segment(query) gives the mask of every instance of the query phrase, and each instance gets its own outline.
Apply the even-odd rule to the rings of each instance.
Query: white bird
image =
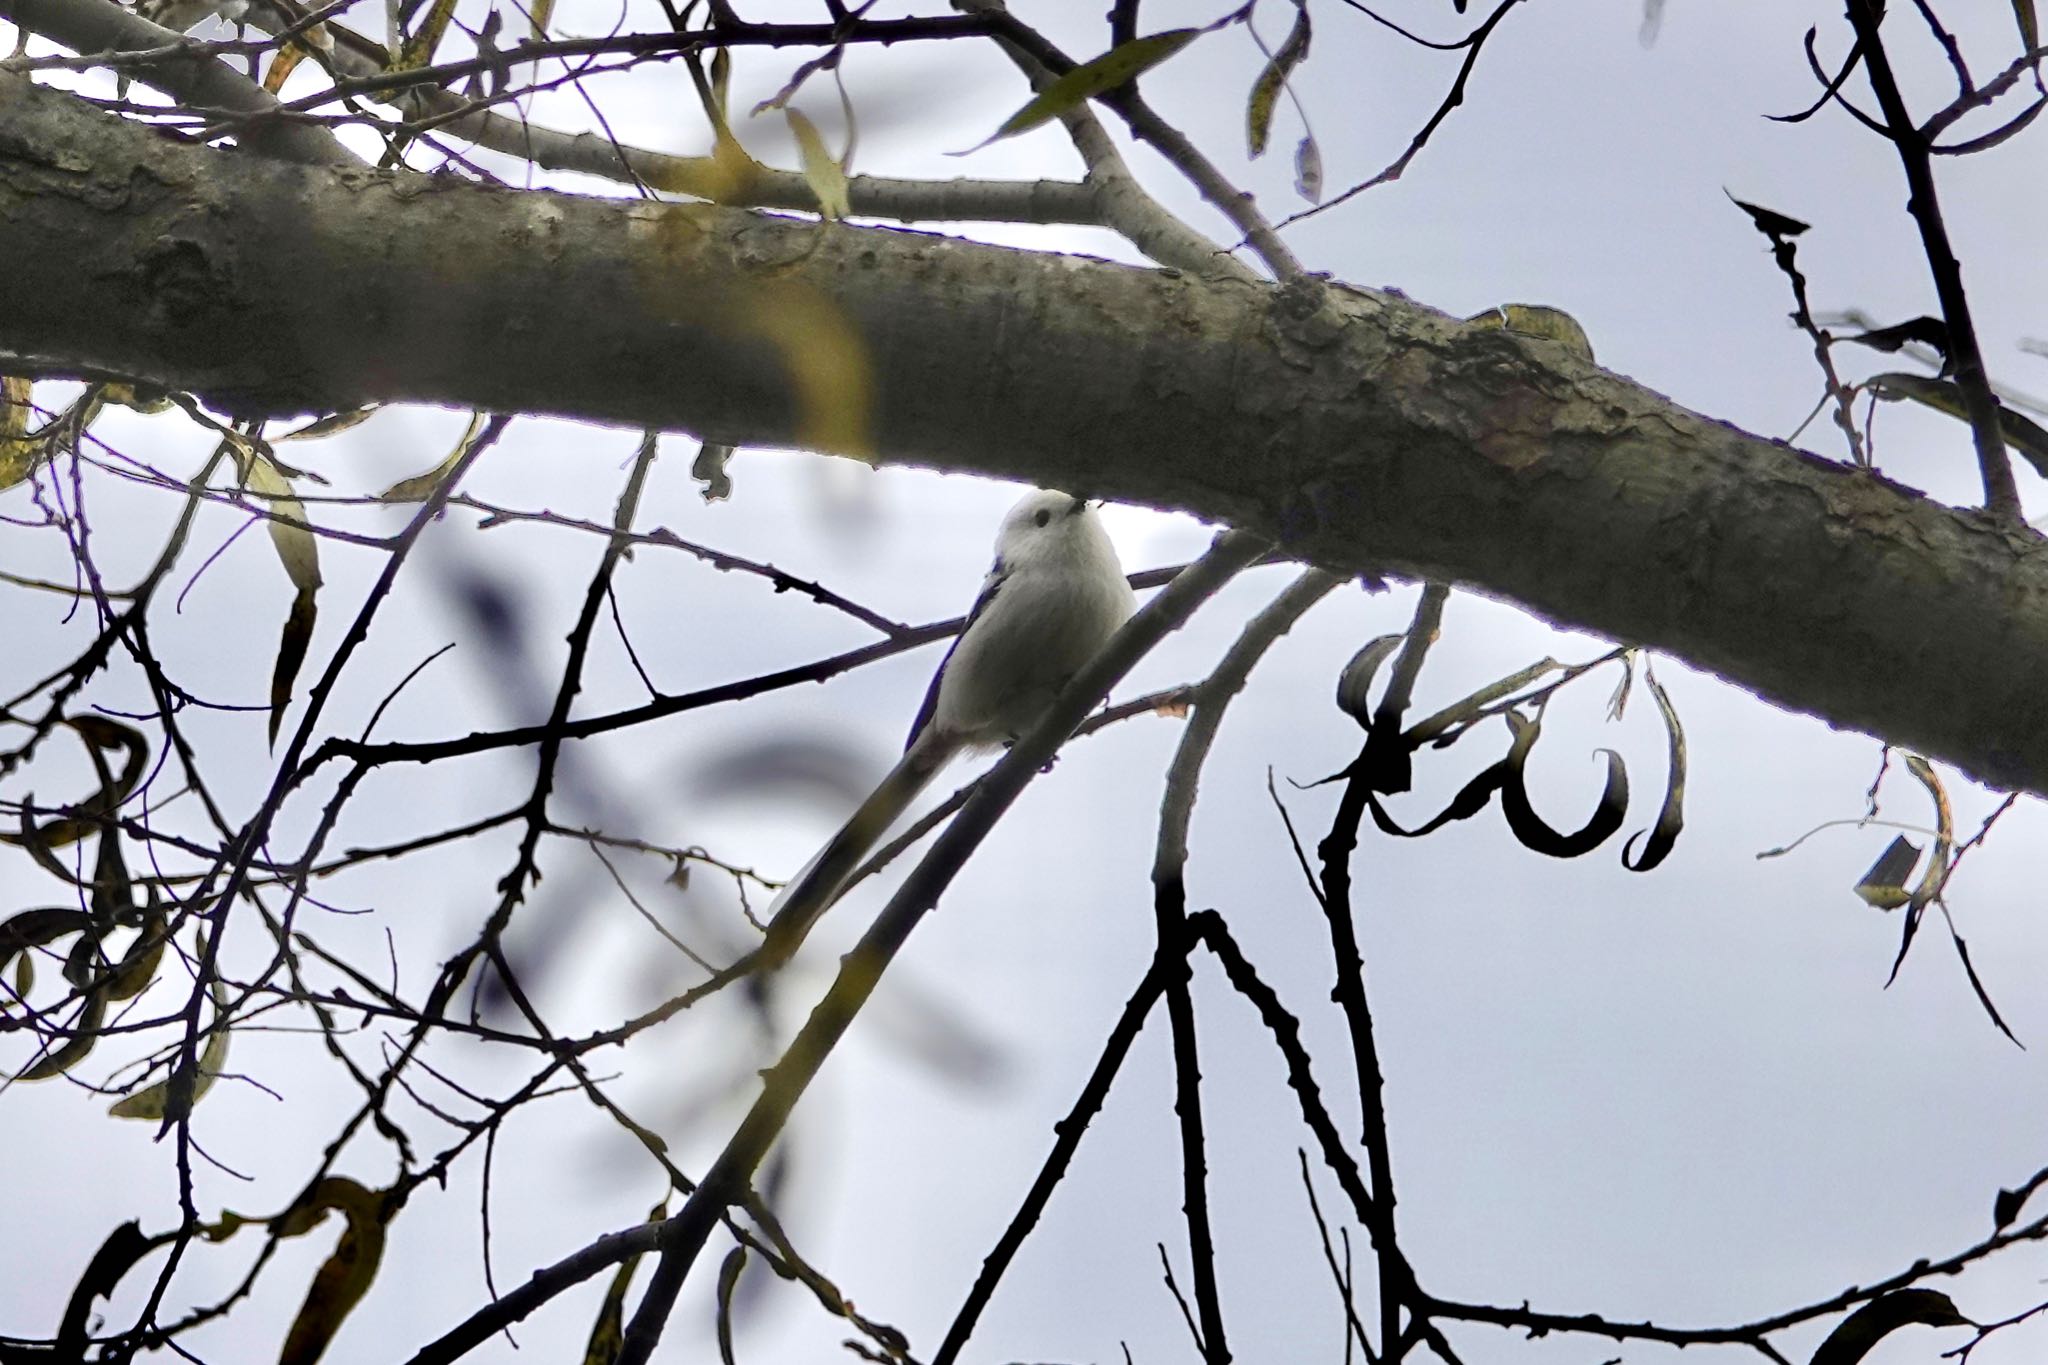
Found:
[[[1100,519],[1085,500],[1061,492],[1039,491],[1027,495],[1008,512],[997,538],[995,559],[963,629],[935,673],[901,759],[773,903],[760,959],[771,967],[787,960],[860,861],[937,772],[958,752],[1001,745],[1029,731],[1046,714],[1055,698],[1135,610],[1135,598]]]

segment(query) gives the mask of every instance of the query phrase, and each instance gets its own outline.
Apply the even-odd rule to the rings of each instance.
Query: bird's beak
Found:
[[[1086,510],[1087,504],[1086,500],[1081,498],[1072,498],[1065,515],[1072,516],[1078,514]]]

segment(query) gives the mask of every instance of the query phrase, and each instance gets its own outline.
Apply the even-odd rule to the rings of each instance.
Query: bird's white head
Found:
[[[1026,495],[1007,513],[997,540],[997,560],[1010,573],[1057,566],[1068,572],[1103,566],[1115,573],[1118,558],[1097,514],[1086,500],[1061,492],[1040,490]]]

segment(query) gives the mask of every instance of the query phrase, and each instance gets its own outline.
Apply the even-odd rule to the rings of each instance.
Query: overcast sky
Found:
[[[1894,831],[1834,827],[1778,859],[1756,855],[1862,811],[1881,748],[1660,659],[1692,746],[1685,833],[1669,862],[1645,876],[1619,866],[1619,842],[1567,863],[1521,850],[1493,812],[1413,843],[1368,836],[1356,860],[1358,915],[1384,1066],[1403,1242],[1427,1287],[1443,1296],[1688,1325],[1730,1324],[1808,1302],[1984,1238],[1994,1195],[2048,1163],[2048,933],[2039,898],[2040,808],[2021,802],[1953,883],[1954,920],[2023,1052],[1987,1022],[1937,921],[1885,990],[1901,927],[1850,890]],[[1504,302],[1549,303],[1577,317],[1604,365],[1764,437],[1791,436],[1820,394],[1809,344],[1786,324],[1788,287],[1730,193],[1812,223],[1800,249],[1816,306],[1894,321],[1936,310],[1891,149],[1834,110],[1795,126],[1764,121],[1813,100],[1800,37],[1813,24],[1827,61],[1846,50],[1839,3],[1672,3],[1647,47],[1638,4],[1520,5],[1489,41],[1461,106],[1403,178],[1288,231],[1306,266],[1463,315]],[[1074,745],[974,858],[802,1105],[786,1146],[784,1205],[795,1241],[869,1315],[902,1327],[927,1356],[1035,1169],[1151,949],[1150,863],[1161,775],[1182,725],[1146,716]],[[935,647],[838,680],[574,746],[556,817],[788,875],[894,753],[941,651]],[[1416,589],[1339,589],[1277,648],[1233,711],[1204,777],[1189,871],[1190,904],[1218,908],[1299,1016],[1338,1103],[1348,1071],[1321,923],[1266,790],[1269,771],[1307,841],[1326,830],[1338,788],[1293,789],[1342,767],[1360,734],[1330,701],[1336,672],[1363,640],[1406,624]],[[1194,1360],[1154,1244],[1188,1285],[1166,1031],[1156,1019],[977,1335],[973,1361]],[[967,609],[1013,487],[781,452],[744,451],[730,502],[705,506],[688,474],[693,441],[667,438],[641,521],[819,580],[897,620],[926,621]],[[348,734],[427,652],[458,642],[392,705],[380,734],[426,738],[542,717],[599,542],[456,513],[429,535],[328,714]],[[1224,1309],[1242,1361],[1337,1360],[1342,1321],[1302,1192],[1294,1149],[1309,1144],[1270,1040],[1202,958],[1196,970]],[[53,1081],[7,1089],[0,1332],[46,1334],[94,1248],[124,1218],[162,1229],[177,1217],[172,1153],[82,1089]],[[851,51],[844,75],[861,123],[858,171],[896,175],[1070,177],[1079,166],[1054,127],[959,158],[1025,97],[999,55],[951,44]],[[671,693],[805,661],[873,638],[848,618],[651,546],[619,570],[618,607],[647,674]],[[660,1173],[579,1096],[562,1094],[512,1123],[495,1150],[490,1252],[500,1288],[647,1211]],[[199,1107],[198,1140],[250,1182],[202,1168],[198,1207],[264,1215],[287,1202],[357,1097],[309,1032],[239,1032],[231,1064],[267,1086],[225,1082]],[[584,850],[558,841],[516,934],[551,1022],[567,1033],[616,1021],[694,979]],[[2018,344],[2048,334],[2040,132],[1940,168],[1943,199],[1994,378],[2048,393],[2048,362]],[[307,927],[341,953],[419,989],[488,911],[513,845],[499,836],[320,884]],[[1297,82],[1334,189],[1379,171],[1428,116],[1457,69],[1339,4],[1314,0],[1315,49]],[[475,1154],[397,1220],[380,1277],[327,1358],[397,1361],[485,1301]],[[752,1015],[722,1003],[600,1060],[612,1092],[699,1172],[732,1128],[766,1055]],[[261,532],[236,540],[153,632],[172,676],[205,698],[259,704],[289,589]],[[1286,157],[1301,124],[1284,104],[1268,159],[1245,165],[1242,105],[1262,59],[1238,28],[1203,38],[1146,81],[1147,96],[1279,216],[1296,209]],[[471,489],[494,503],[607,520],[635,445],[630,434],[522,420],[476,470]],[[1623,751],[1636,782],[1630,832],[1655,817],[1664,732],[1640,688],[1623,724],[1602,724],[1612,680],[1588,679],[1554,704],[1536,765],[1538,804],[1564,825],[1591,804],[1603,745]],[[529,752],[373,777],[335,845],[370,845],[502,808],[532,780]],[[1505,606],[1459,595],[1417,693],[1427,710],[1538,657],[1592,658],[1606,642],[1556,632]],[[343,493],[373,492],[445,455],[464,415],[395,410],[299,455]],[[255,1298],[189,1344],[214,1362],[267,1359],[333,1232],[286,1245]],[[650,67],[589,86],[621,141],[695,153],[708,145],[675,69]],[[1973,499],[1967,430],[1936,416],[1888,407],[1877,422],[1882,470],[1948,500]],[[1294,570],[1248,572],[1132,677],[1126,692],[1196,679]],[[821,1360],[846,1333],[793,1289],[761,1279],[738,1341],[743,1362]],[[8,589],[0,684],[13,693],[90,638],[57,598]],[[231,814],[247,814],[270,777],[260,714],[191,714],[188,726]],[[115,580],[130,579],[160,544],[170,500],[102,478],[94,523]],[[1998,1319],[2047,1298],[2048,1252],[2023,1247],[1944,1287],[1972,1318]],[[684,892],[628,861],[643,902],[698,943],[731,933],[731,885],[700,868]],[[1654,1360],[1665,1350],[1451,1327],[1467,1362]],[[866,887],[833,912],[791,975],[778,1026],[798,1020],[888,888]],[[1132,569],[1190,558],[1209,532],[1181,518],[1111,507],[1106,522]],[[322,666],[382,561],[330,541],[311,670]],[[603,1278],[521,1325],[519,1360],[577,1359]],[[178,420],[109,413],[98,435],[181,472],[206,449]],[[187,1254],[178,1303],[227,1291],[255,1250],[252,1234]],[[1103,6],[1019,1],[1017,10],[1078,56],[1104,47]],[[1431,812],[1492,754],[1480,738],[1424,762],[1404,812]],[[1947,66],[1901,11],[1894,54],[1917,108],[1941,99]],[[1981,72],[2014,50],[2006,5],[1946,7]],[[583,711],[645,698],[615,635],[600,631]],[[450,1042],[432,1059],[485,1093],[516,1087],[527,1061]],[[659,1358],[698,1361],[710,1353],[707,1259]],[[975,227],[987,239],[1135,259],[1107,233]],[[755,51],[735,59],[734,108],[773,94],[800,55]],[[1144,182],[1208,233],[1227,231],[1147,152],[1131,153]],[[60,899],[49,878],[19,857],[0,861],[0,908]],[[1438,0],[1387,0],[1383,12],[1440,39],[1474,23]],[[0,541],[0,569],[67,577],[52,536]],[[0,795],[57,800],[82,768],[56,752]],[[1892,1339],[1872,1362],[1927,1361],[1964,1337],[1919,1330]],[[2040,1360],[2048,1325],[1988,1343],[1975,1365]],[[374,1186],[392,1179],[389,1148],[360,1139],[339,1168]],[[1919,826],[1928,802],[1893,764],[1883,814]],[[88,695],[108,708],[145,704],[134,671],[113,670]],[[757,156],[795,165],[781,122],[738,126]],[[1951,778],[1959,829],[1973,831],[1997,798]],[[535,101],[539,121],[589,127],[589,108],[567,93]],[[510,643],[485,642],[476,584],[509,607]],[[217,508],[201,517],[191,568],[241,524]],[[564,32],[610,31],[611,7],[562,5]],[[1154,2],[1146,28],[1207,21],[1221,10]],[[800,102],[837,144],[837,100],[815,83]],[[318,817],[317,797],[289,807],[278,836],[291,849]],[[334,515],[360,531],[396,530],[399,509]],[[254,927],[230,931],[230,962],[262,961]],[[1292,8],[1266,0],[1259,31],[1276,43]],[[1342,1195],[1319,1171],[1323,1211],[1341,1217]],[[1839,457],[1823,420],[1800,443]],[[471,1358],[515,1359],[502,1338]],[[771,769],[771,743],[806,757]]]

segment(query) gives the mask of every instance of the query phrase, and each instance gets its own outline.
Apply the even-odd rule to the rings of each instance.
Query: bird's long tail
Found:
[[[936,741],[928,728],[832,837],[776,897],[769,907],[769,922],[758,960],[769,969],[780,966],[795,952],[817,920],[837,898],[845,880],[950,757],[951,747]]]

